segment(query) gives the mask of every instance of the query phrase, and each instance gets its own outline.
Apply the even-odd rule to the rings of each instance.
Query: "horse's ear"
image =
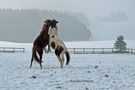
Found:
[[[59,23],[57,20],[53,19],[52,21],[55,23]]]
[[[55,21],[56,23],[60,23],[56,20]]]
[[[43,22],[47,23],[51,23],[51,21],[52,20],[48,19]]]

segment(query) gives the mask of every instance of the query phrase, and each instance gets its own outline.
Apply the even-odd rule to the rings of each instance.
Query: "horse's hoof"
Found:
[[[32,78],[36,79],[36,76],[32,76]]]

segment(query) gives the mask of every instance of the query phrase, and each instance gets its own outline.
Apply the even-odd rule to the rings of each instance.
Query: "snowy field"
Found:
[[[31,56],[31,45],[33,44],[26,44],[12,43],[2,42],[1,41],[0,46],[17,47],[25,47],[27,52],[23,53],[0,53],[0,90],[135,90],[135,55],[129,54],[71,54],[71,60],[68,66],[67,67],[64,63],[64,68],[62,69],[59,68],[59,63],[55,55],[51,53],[47,54],[44,54],[43,59],[43,69],[40,69],[38,64],[33,62],[33,66],[31,70],[29,67]],[[114,42],[112,41],[104,41],[96,42],[92,41],[94,42],[74,42],[66,43],[67,46],[70,47],[113,47],[112,43]],[[127,42],[129,48],[135,48],[135,41],[128,41],[128,44]]]

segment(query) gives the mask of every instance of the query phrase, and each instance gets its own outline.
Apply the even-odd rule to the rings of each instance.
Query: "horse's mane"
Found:
[[[45,23],[43,26],[42,31],[39,33],[44,33],[42,32],[47,31],[48,33],[49,27],[50,26]]]

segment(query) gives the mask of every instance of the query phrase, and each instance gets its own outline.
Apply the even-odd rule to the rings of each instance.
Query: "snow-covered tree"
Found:
[[[127,45],[125,41],[124,42],[124,37],[121,35],[117,37],[117,41],[114,43],[114,47],[115,49],[119,49],[119,52],[124,52],[126,49],[126,45]]]

